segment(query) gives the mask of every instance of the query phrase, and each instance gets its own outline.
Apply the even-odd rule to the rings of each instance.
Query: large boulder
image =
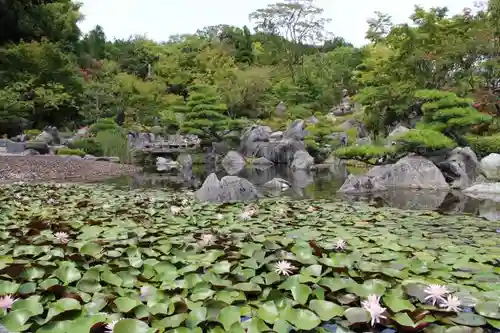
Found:
[[[292,169],[297,170],[309,170],[314,164],[314,158],[306,151],[300,150],[296,152],[295,151],[294,158],[291,165]]]
[[[245,159],[237,152],[235,151],[229,151],[226,155],[222,160],[221,163],[223,167],[227,172],[229,175],[233,175],[238,173],[239,172],[245,167],[246,163]]]
[[[457,146],[450,154],[446,160],[437,164],[452,189],[465,189],[474,183],[479,175],[479,162],[477,156],[471,148],[467,147],[463,148]]]
[[[307,125],[305,121],[300,119],[297,119],[291,124],[283,134],[283,139],[288,139],[300,141],[304,139],[307,134],[306,127]]]
[[[213,172],[205,180],[201,188],[196,191],[195,195],[198,200],[203,201],[222,203],[223,202],[229,202],[248,201],[257,199],[261,196],[253,184],[246,179],[235,176],[226,176],[219,180]]]
[[[481,172],[488,180],[492,180],[496,181],[500,180],[500,154],[495,153],[491,153],[485,157],[480,161],[480,168]]]
[[[438,190],[449,190],[449,186],[444,176],[436,165],[424,157],[418,156],[408,156],[401,159],[396,163],[391,165],[377,166],[371,169],[367,174],[359,176],[350,176],[339,190],[339,192],[356,194],[360,193],[383,191],[389,189],[415,189]]]

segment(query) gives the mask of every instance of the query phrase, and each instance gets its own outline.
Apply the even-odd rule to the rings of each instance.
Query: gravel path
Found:
[[[61,156],[50,155],[48,156],[0,156],[0,183],[6,183],[14,181],[36,182],[41,181],[97,181],[118,176],[132,174],[142,169],[134,166],[101,161],[93,161]]]

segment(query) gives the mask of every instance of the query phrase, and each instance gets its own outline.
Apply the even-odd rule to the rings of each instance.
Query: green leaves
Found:
[[[0,295],[11,295],[17,299],[10,309],[0,310],[1,321],[13,331],[47,333],[88,333],[89,327],[118,320],[119,330],[157,333],[156,329],[178,332],[257,332],[266,331],[287,332],[291,329],[325,331],[324,325],[336,323],[340,330],[351,331],[369,324],[372,316],[360,305],[371,296],[381,296],[380,306],[387,309],[381,325],[389,323],[398,330],[413,329],[433,323],[440,328],[457,327],[482,328],[499,326],[498,289],[500,270],[495,267],[497,239],[475,234],[488,226],[485,221],[468,218],[459,219],[401,211],[397,213],[356,205],[356,217],[349,210],[353,208],[346,204],[314,203],[314,207],[322,207],[307,215],[310,203],[260,200],[258,214],[253,219],[251,236],[237,223],[242,209],[238,204],[222,206],[193,203],[186,214],[172,222],[171,214],[149,213],[154,205],[148,200],[130,202],[132,194],[110,190],[94,193],[95,187],[83,187],[56,190],[52,194],[68,208],[62,212],[41,210],[35,205],[15,206],[15,212],[26,208],[33,219],[42,220],[49,215],[59,220],[72,218],[66,227],[73,241],[70,245],[44,245],[51,234],[44,231],[31,240],[31,245],[13,247],[8,240],[4,250],[6,257],[16,252],[13,260],[4,259],[5,273],[0,281]],[[460,300],[464,308],[474,306],[473,312],[456,313],[426,304],[426,288],[430,283],[446,285]],[[297,230],[295,225],[280,224],[269,227],[277,206],[286,208],[292,217],[312,226]],[[21,217],[13,224],[0,218],[0,226],[4,223],[11,229],[20,229],[19,235],[29,234],[32,226]],[[218,244],[205,247],[199,245],[200,225],[208,229],[202,234],[216,234]],[[297,267],[290,276],[278,275],[273,264],[285,260]],[[183,198],[155,193],[158,206],[178,204]],[[105,208],[94,209],[90,202],[102,202],[102,207],[128,207],[118,219]],[[344,238],[349,245],[341,252],[333,248],[332,240]],[[423,231],[434,234],[438,230],[447,229],[447,237],[426,238]],[[136,222],[137,216],[154,218],[154,223]],[[467,230],[477,232],[468,237],[469,245],[461,239]],[[312,225],[325,226],[326,231],[316,233]],[[226,218],[219,220],[212,216],[220,210]],[[45,185],[38,190],[45,193],[52,188]],[[22,267],[26,267],[19,274],[8,275]],[[66,193],[67,201],[56,193]],[[22,193],[36,193],[36,188]],[[312,247],[308,239],[315,239]]]

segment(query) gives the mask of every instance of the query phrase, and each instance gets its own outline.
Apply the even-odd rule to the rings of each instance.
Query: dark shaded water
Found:
[[[480,200],[471,198],[458,191],[452,192],[433,192],[402,190],[389,191],[368,196],[348,196],[337,193],[348,173],[358,173],[364,171],[351,168],[346,172],[340,173],[326,169],[314,172],[294,171],[288,168],[278,167],[271,167],[264,169],[246,168],[235,175],[247,179],[259,188],[263,190],[261,186],[268,181],[276,177],[282,178],[290,182],[293,186],[277,195],[289,197],[294,200],[307,199],[328,199],[344,201],[365,201],[381,207],[386,206],[404,209],[423,210],[432,210],[447,214],[469,214],[482,217],[494,221],[500,220],[500,204],[491,200]],[[114,185],[120,188],[167,188],[175,190],[198,190],[210,172],[215,171],[219,179],[228,174],[221,168],[216,170],[195,169],[191,174],[174,174],[142,173],[131,176],[121,177],[105,181],[104,183]],[[266,193],[265,195],[274,196],[278,193]]]

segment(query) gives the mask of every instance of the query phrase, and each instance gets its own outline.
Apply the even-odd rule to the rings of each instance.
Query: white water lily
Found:
[[[179,214],[180,213],[182,209],[179,207],[175,206],[171,206],[170,209],[172,214],[175,215]]]
[[[249,211],[245,211],[240,214],[240,218],[243,220],[247,220],[251,218],[252,217],[252,213]]]
[[[380,296],[374,295],[369,295],[367,299],[368,300],[363,301],[361,304],[364,309],[370,313],[371,319],[371,324],[373,327],[375,323],[380,323],[380,319],[386,319],[386,318],[383,314],[386,310],[386,308],[383,308],[380,304]]]
[[[140,298],[143,299],[144,299],[152,295],[152,289],[148,286],[142,286],[140,289]]]
[[[335,242],[334,247],[335,249],[340,250],[344,250],[346,248],[347,244],[347,242],[346,241],[342,239],[339,239]]]
[[[289,275],[293,273],[293,270],[297,269],[292,264],[287,261],[283,260],[284,261],[278,261],[275,265],[275,272],[281,275],[289,276]]]
[[[315,212],[317,209],[316,208],[312,206],[308,206],[307,211],[310,212]]]
[[[54,236],[60,243],[64,244],[68,243],[69,239],[69,237],[67,233],[65,232],[56,232],[54,235]]]
[[[105,328],[108,333],[113,333],[114,331],[114,329],[115,325],[120,321],[118,320],[113,320],[112,322],[105,325]]]
[[[201,245],[206,246],[212,245],[216,243],[215,242],[217,238],[215,235],[211,234],[202,234],[201,237],[200,241]]]
[[[3,309],[10,309],[17,299],[12,297],[11,295],[5,295],[7,296],[0,297],[0,308]]]
[[[424,290],[424,292],[429,296],[426,296],[424,300],[427,301],[431,301],[433,306],[437,303],[445,301],[444,296],[450,292],[447,288],[448,287],[440,285],[434,284],[429,284]]]
[[[215,217],[217,220],[222,220],[224,217],[224,215],[219,213],[220,214],[216,214]]]
[[[184,206],[188,205],[189,201],[189,200],[185,198],[186,199],[182,199],[181,204],[183,206]]]
[[[440,307],[445,308],[445,312],[446,311],[460,312],[462,303],[458,297],[453,295],[448,295],[447,297],[440,306]]]

